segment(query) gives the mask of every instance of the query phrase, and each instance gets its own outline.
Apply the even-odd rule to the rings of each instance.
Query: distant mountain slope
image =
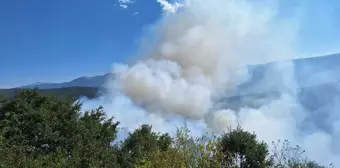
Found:
[[[336,54],[318,57],[307,58],[297,59],[292,62],[294,74],[296,76],[296,80],[299,85],[303,87],[309,86],[320,85],[340,81],[340,64],[340,53]],[[79,86],[84,87],[103,87],[108,79],[114,78],[114,73],[106,73],[108,74],[91,77],[81,77],[68,82],[58,83],[36,83],[27,85],[20,88],[32,88],[47,89],[69,87]],[[250,85],[254,85],[261,81],[268,69],[272,68],[273,63],[266,64],[249,66],[249,70],[251,75],[251,79],[248,83],[243,86],[246,88]]]
[[[60,98],[70,97],[75,98],[86,97],[90,99],[92,99],[98,97],[100,94],[99,88],[93,87],[66,87],[62,88],[44,89],[39,89],[39,92],[44,95],[53,95]],[[0,96],[1,96],[7,99],[7,98],[11,98],[18,94],[21,91],[25,89],[21,88],[14,88],[12,89],[0,89]]]
[[[336,54],[318,57],[306,58],[292,60],[291,64],[284,65],[277,64],[278,62],[273,62],[265,64],[249,66],[250,80],[246,83],[242,85],[240,90],[246,90],[251,87],[256,85],[263,86],[263,79],[270,76],[273,80],[277,76],[281,76],[280,71],[281,66],[292,66],[291,69],[283,69],[292,70],[292,75],[294,75],[297,85],[302,88],[306,87],[310,87],[327,84],[338,83],[340,80],[340,53]],[[278,85],[273,81],[272,87],[276,87]],[[269,83],[266,83],[267,88],[268,87]]]
[[[297,59],[292,61],[293,74],[295,77],[297,83],[298,95],[297,100],[307,109],[314,112],[319,115],[326,111],[327,104],[340,98],[340,53],[326,56],[309,58]],[[276,69],[275,63],[269,63],[260,65],[250,66],[249,70],[251,78],[248,82],[240,86],[238,90],[241,91],[231,96],[226,95],[222,100],[224,108],[225,107],[238,109],[242,103],[252,106],[261,102],[249,102],[248,99],[255,99],[258,101],[265,101],[262,99],[271,96],[276,96],[278,88],[281,84],[282,81],[275,81],[273,77],[280,76],[279,71],[274,70]],[[97,96],[98,90],[106,83],[104,82],[110,78],[114,78],[112,72],[101,76],[87,77],[78,78],[69,82],[59,83],[38,83],[22,87],[24,88],[40,88],[43,93],[50,94],[56,94],[61,95],[70,94],[77,97],[82,96],[86,96],[92,98]],[[18,92],[18,89],[11,89],[7,90],[1,90],[8,95],[13,95]],[[255,90],[261,90],[261,93],[248,92],[246,89],[260,87],[259,89],[252,89]],[[262,80],[269,76],[269,80]],[[265,84],[266,88],[262,88]],[[264,81],[267,83],[260,83]]]
[[[69,87],[74,87],[78,86],[83,87],[103,87],[103,86],[107,80],[114,77],[115,76],[111,73],[106,73],[108,74],[91,77],[81,77],[73,80],[69,82],[57,83],[37,83],[24,86],[20,87],[23,88],[29,88],[48,89],[58,88]]]

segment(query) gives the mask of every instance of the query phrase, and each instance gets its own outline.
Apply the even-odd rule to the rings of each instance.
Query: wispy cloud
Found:
[[[134,2],[135,4],[135,0],[118,0],[118,3],[121,8],[127,9],[129,5],[133,4]]]
[[[166,13],[175,13],[179,8],[183,6],[183,4],[177,2],[171,3],[166,0],[157,0],[158,3],[162,6],[162,10]]]

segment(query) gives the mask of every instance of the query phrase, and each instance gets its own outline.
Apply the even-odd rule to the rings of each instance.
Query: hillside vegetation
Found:
[[[177,134],[172,136],[168,134],[153,132],[151,125],[142,125],[137,129],[130,133],[126,139],[120,142],[116,142],[119,124],[114,118],[108,118],[101,107],[85,112],[80,111],[82,104],[71,99],[44,95],[37,90],[23,90],[9,100],[1,100],[0,105],[0,167],[7,168],[54,168],[77,167],[87,168],[91,167],[98,168],[120,167],[125,168],[250,168],[265,168],[269,167],[286,168],[320,168],[321,166],[302,157],[303,151],[298,147],[291,147],[287,141],[273,143],[276,147],[283,146],[275,149],[272,153],[266,143],[257,140],[257,136],[241,129],[231,130],[220,136],[209,137],[211,136],[192,137],[189,130],[185,127],[178,129]]]
[[[43,95],[50,95],[55,96],[59,98],[76,98],[76,99],[83,96],[88,98],[91,99],[98,97],[98,94],[99,88],[93,87],[63,87],[63,88],[43,89],[37,89],[38,92]],[[0,89],[0,97],[8,98],[12,98],[19,94],[21,91],[26,90],[30,90],[28,89],[18,88],[14,88],[12,89]]]

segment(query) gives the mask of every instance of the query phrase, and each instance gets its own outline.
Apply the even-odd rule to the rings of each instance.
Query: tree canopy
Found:
[[[75,99],[50,96],[40,94],[37,90],[24,90],[9,100],[0,99],[0,167],[7,168],[18,168],[74,167],[115,168],[119,167],[128,168],[196,168],[204,167],[219,168],[223,167],[240,168],[257,168],[274,167],[283,168],[287,167],[316,168],[321,166],[311,161],[299,159],[298,154],[293,157],[279,156],[282,152],[271,153],[267,144],[258,140],[255,134],[244,131],[240,128],[227,132],[220,136],[209,136],[195,137],[191,136],[190,131],[185,127],[178,129],[177,134],[171,136],[167,133],[159,133],[152,131],[152,126],[144,124],[129,134],[127,138],[117,143],[113,143],[117,137],[119,122],[106,116],[103,107],[87,111],[81,111],[82,104]],[[276,158],[286,158],[286,160],[280,160]]]

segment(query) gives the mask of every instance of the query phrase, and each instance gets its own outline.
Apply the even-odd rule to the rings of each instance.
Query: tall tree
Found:
[[[115,155],[117,148],[110,143],[116,138],[118,122],[113,122],[113,118],[107,119],[103,110],[101,107],[97,109],[81,113],[81,104],[73,99],[58,99],[54,97],[40,95],[37,90],[25,90],[12,99],[4,103],[0,108],[0,134],[3,138],[2,142],[4,147],[2,151],[1,155],[12,161],[11,163],[19,165],[23,162],[32,163],[44,157],[59,158],[66,160],[68,165],[73,165],[83,167],[95,167],[99,166],[110,167],[115,164]],[[52,164],[53,162],[46,162],[46,164]]]
[[[131,165],[143,165],[149,159],[151,155],[158,151],[164,151],[168,150],[171,146],[172,141],[170,136],[167,134],[163,134],[157,133],[152,131],[152,126],[144,124],[145,125],[142,125],[127,137],[122,144],[122,148],[121,150],[122,152],[121,163],[123,167],[134,167]]]
[[[227,167],[233,167],[235,166],[241,168],[263,168],[268,167],[273,165],[272,160],[268,157],[269,153],[268,148],[266,143],[257,141],[256,135],[242,130],[239,126],[238,128],[229,132],[224,134],[221,139],[221,144],[222,150],[225,155],[225,159],[229,166]]]

